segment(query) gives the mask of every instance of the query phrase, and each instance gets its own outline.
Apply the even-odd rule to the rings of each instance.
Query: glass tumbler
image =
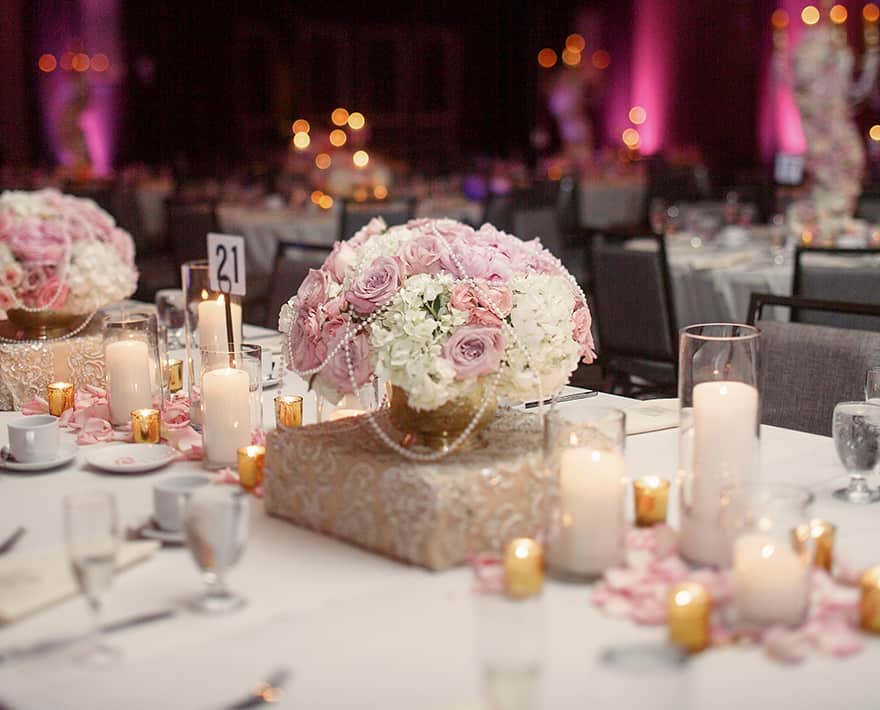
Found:
[[[796,628],[805,620],[808,609],[814,542],[809,532],[808,509],[813,499],[812,493],[801,486],[779,483],[745,482],[725,490],[722,496],[720,523],[725,536],[727,564],[732,573],[733,601],[730,611],[732,623],[747,627],[763,627],[778,624]]]
[[[627,480],[624,456],[625,430],[625,413],[619,410],[607,408],[591,408],[585,411],[558,408],[554,406],[546,417],[544,444],[545,466],[553,473],[558,484],[558,503],[551,512],[547,531],[546,554],[549,569],[555,576],[575,580],[592,580],[608,569],[621,563],[625,555],[625,503]]]
[[[681,533],[681,554],[692,563],[717,566],[721,561],[723,544],[717,522],[722,490],[741,481],[755,478],[759,475],[760,393],[758,358],[759,331],[755,327],[733,324],[703,324],[683,328],[680,339],[679,378],[680,425],[679,430],[679,477]]]

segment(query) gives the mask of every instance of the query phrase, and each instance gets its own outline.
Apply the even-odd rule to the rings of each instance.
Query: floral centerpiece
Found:
[[[131,235],[116,226],[112,217],[90,200],[66,195],[51,189],[31,192],[11,191],[0,193],[0,315],[15,320],[15,316],[37,312],[62,312],[70,316],[86,315],[107,304],[128,297],[135,291],[138,275],[134,262],[134,247]]]
[[[311,270],[294,297],[281,309],[279,327],[286,336],[288,367],[310,381],[320,395],[337,402],[345,393],[354,393],[376,375],[404,393],[411,412],[437,412],[473,397],[475,391],[486,390],[477,400],[496,397],[518,400],[556,391],[565,384],[581,358],[589,364],[595,357],[590,314],[584,295],[561,263],[536,240],[526,242],[486,224],[478,230],[452,220],[416,220],[389,229],[381,219],[374,219],[348,241],[338,242],[320,270]]]

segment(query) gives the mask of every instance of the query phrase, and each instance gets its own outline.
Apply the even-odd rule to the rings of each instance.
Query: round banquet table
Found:
[[[109,641],[123,651],[123,660],[110,670],[77,667],[65,652],[0,665],[0,707],[88,709],[218,708],[233,703],[275,667],[288,666],[293,675],[278,708],[479,708],[482,673],[479,624],[471,572],[465,568],[436,574],[408,566],[266,516],[258,499],[251,499],[251,535],[243,558],[229,576],[229,585],[249,599],[246,609],[224,616],[204,617],[181,610],[186,601],[201,592],[201,581],[186,549],[166,548],[117,576],[107,602],[106,621],[171,607],[181,609],[175,618],[115,633]],[[708,651],[682,665],[649,670],[604,665],[598,661],[603,651],[661,647],[665,636],[663,627],[644,627],[602,615],[590,603],[590,587],[549,581],[539,602],[545,624],[536,683],[537,708],[730,708],[876,708],[873,673],[880,659],[880,642],[868,637],[863,654],[840,660],[814,654],[801,666],[783,667],[758,650],[732,647]],[[61,496],[92,487],[115,493],[124,524],[142,519],[151,509],[151,486],[163,477],[200,469],[198,463],[180,463],[158,473],[138,476],[103,475],[85,468],[81,452],[78,461],[54,473],[0,476],[0,536],[21,524],[29,529],[13,554],[27,555],[62,542]],[[880,529],[879,508],[851,506],[831,500],[830,491],[845,478],[829,438],[769,427],[762,427],[763,474],[769,479],[797,481],[816,492],[815,513],[838,524],[838,549],[860,564],[880,559],[875,543]],[[0,649],[84,629],[88,616],[82,598],[73,598],[0,629]],[[672,476],[677,468],[677,430],[664,430],[628,437],[626,458],[630,475]],[[632,400],[604,395],[562,405],[577,409],[632,405]],[[283,389],[304,394],[306,384],[288,373]],[[266,425],[271,427],[273,390],[266,391]],[[305,419],[315,419],[312,395],[306,397]],[[16,415],[0,413],[0,426]]]

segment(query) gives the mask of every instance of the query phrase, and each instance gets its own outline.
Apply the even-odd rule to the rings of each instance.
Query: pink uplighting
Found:
[[[630,106],[638,105],[644,107],[648,119],[639,128],[641,153],[652,154],[664,148],[668,127],[668,101],[675,96],[671,78],[674,60],[674,21],[677,11],[676,3],[671,0],[635,0],[633,9],[634,25],[633,50],[633,76],[629,105],[623,109],[621,117],[621,131],[628,126],[627,113]]]

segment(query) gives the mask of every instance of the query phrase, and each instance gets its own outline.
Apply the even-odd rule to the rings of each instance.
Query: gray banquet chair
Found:
[[[414,217],[415,207],[415,200],[408,198],[396,198],[379,201],[375,200],[360,202],[345,199],[340,216],[340,223],[339,240],[347,240],[376,217],[382,217],[388,227],[404,224]]]
[[[276,254],[269,292],[265,326],[273,329],[278,327],[278,315],[283,304],[295,295],[310,269],[320,269],[324,262],[331,252],[328,248],[314,245],[282,242],[277,247]]]
[[[880,249],[801,248],[797,248],[795,256],[795,266],[792,292],[794,296],[816,299],[868,304],[880,304]],[[793,309],[792,320],[798,322],[864,330],[880,331],[880,318],[865,315],[828,311],[818,311]]]
[[[880,333],[801,323],[780,322],[761,319],[764,305],[796,307],[802,311],[813,310],[846,312],[854,309],[872,309],[880,317],[880,307],[864,305],[781,297],[762,294],[752,294],[749,321],[762,331],[760,342],[762,394],[762,423],[827,436],[832,434],[832,418],[834,406],[840,401],[863,400],[866,369],[880,365]]]
[[[602,235],[594,238],[592,243],[593,271],[593,305],[598,332],[599,362],[612,390],[620,387],[625,394],[653,391],[674,394],[676,380],[678,338],[673,299],[663,237],[647,236],[636,240]]]

